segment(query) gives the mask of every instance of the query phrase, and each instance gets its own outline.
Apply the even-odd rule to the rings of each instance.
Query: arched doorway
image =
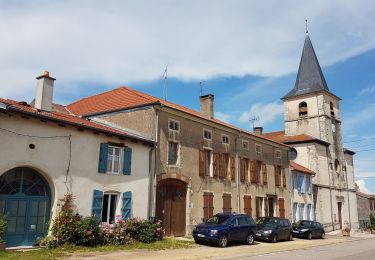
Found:
[[[186,190],[187,186],[186,183],[176,179],[165,179],[158,182],[157,188],[156,205],[156,217],[162,221],[163,227],[165,230],[165,235],[170,236],[184,236],[186,227]]]
[[[0,214],[7,215],[8,225],[5,239],[7,246],[20,246],[33,245],[38,237],[41,237],[47,234],[51,200],[51,194],[48,183],[38,172],[30,168],[24,167],[19,167],[8,171],[0,176]]]

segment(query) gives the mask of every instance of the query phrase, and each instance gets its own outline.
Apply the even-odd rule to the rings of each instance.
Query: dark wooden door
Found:
[[[340,226],[340,229],[342,229],[342,202],[338,202],[338,218]]]
[[[158,219],[162,220],[163,226],[165,230],[165,235],[170,236],[185,236],[186,216],[186,184],[180,181],[172,179],[166,179],[168,180],[163,180],[158,183],[157,193],[156,210],[156,215]]]

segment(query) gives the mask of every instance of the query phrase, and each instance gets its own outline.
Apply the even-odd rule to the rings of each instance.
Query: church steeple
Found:
[[[282,98],[284,99],[289,97],[298,96],[304,94],[312,93],[323,90],[330,91],[327,85],[312,44],[309,36],[307,30],[304,45],[297,76],[294,88],[286,95]]]

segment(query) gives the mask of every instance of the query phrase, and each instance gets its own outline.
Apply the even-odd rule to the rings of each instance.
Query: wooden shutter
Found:
[[[265,216],[269,216],[268,207],[268,199],[266,196],[264,199],[264,212]]]
[[[204,155],[204,151],[201,147],[201,149],[199,149],[199,175],[200,177],[204,177],[205,175],[205,164]]]
[[[99,161],[98,172],[101,173],[106,173],[107,169],[107,165],[108,151],[108,144],[104,143],[101,143],[100,146]]]
[[[123,170],[123,174],[126,175],[131,175],[131,171],[132,153],[132,148],[128,147],[125,147],[124,150],[124,157]]]
[[[125,220],[131,217],[132,198],[132,194],[131,191],[126,191],[128,192],[123,192],[122,199],[122,219]]]
[[[213,193],[210,193],[209,198],[209,218],[213,217],[213,212],[214,208],[213,203],[213,197],[214,197]]]
[[[256,171],[255,166],[256,168],[255,161],[251,160],[250,163],[250,171],[251,179],[251,183],[256,183]]]
[[[203,209],[204,213],[204,221],[208,220],[209,218],[213,217],[213,193],[209,192],[204,192],[204,196],[203,194],[204,200],[204,205]]]
[[[220,166],[219,168],[220,155],[218,153],[214,153],[213,156],[213,177],[218,177],[219,175],[219,171],[218,173]]]
[[[279,166],[276,166],[275,164],[274,169],[275,182],[275,186],[278,186],[276,187],[280,186],[280,175]]]
[[[243,200],[244,198],[244,213],[249,214],[247,215],[252,216],[252,211],[251,196],[249,195],[244,195]]]
[[[230,158],[230,168],[231,180],[235,180],[235,159],[232,155]]]
[[[261,203],[261,198],[256,197],[256,218],[258,219],[260,217]]]
[[[223,166],[224,154],[220,154],[219,157],[219,178],[222,178],[220,179],[224,178],[224,171]]]
[[[245,169],[246,171],[245,165],[246,161],[245,160],[247,159],[241,158],[240,161],[240,180],[241,182],[245,182]]]
[[[286,175],[285,168],[282,168],[282,178],[283,186],[285,189],[286,185]]]
[[[230,213],[232,212],[231,203],[231,195],[229,194],[223,194],[222,199],[223,197],[223,212],[226,213]]]
[[[279,217],[281,218],[285,218],[285,209],[284,200],[283,198],[279,198],[278,200],[279,208]]]
[[[262,165],[262,174],[263,184],[266,185],[267,185],[268,180],[267,179],[267,167],[265,163]]]
[[[261,169],[262,163],[260,161],[256,161],[256,182],[257,184],[261,184]]]
[[[102,214],[103,195],[103,192],[99,190],[94,190],[93,192],[92,209],[92,213],[91,211],[92,216],[94,216],[97,222],[101,222]]]

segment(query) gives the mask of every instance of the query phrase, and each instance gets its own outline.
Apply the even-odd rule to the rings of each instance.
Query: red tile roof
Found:
[[[315,173],[307,168],[301,165],[294,162],[295,161],[290,161],[291,170],[293,171],[294,170],[308,174],[313,175],[315,175]]]
[[[97,114],[101,114],[137,107],[159,103],[165,106],[190,114],[222,125],[263,139],[281,144],[279,141],[271,139],[266,136],[256,135],[245,130],[234,126],[217,119],[209,119],[205,117],[199,112],[185,107],[141,92],[128,87],[121,87],[102,93],[81,99],[67,106],[67,109],[73,113],[82,116],[88,116]]]
[[[0,98],[0,102],[1,102],[7,105],[7,110],[13,111],[47,120],[54,121],[88,129],[100,132],[111,134],[122,137],[125,137],[142,141],[149,143],[153,143],[152,141],[140,136],[121,130],[110,127],[73,115],[69,114],[66,110],[62,109],[63,106],[54,104],[54,108],[58,110],[62,110],[62,112],[58,111],[50,111],[52,112],[38,110],[31,106],[24,103],[18,102],[13,100],[5,99]]]
[[[330,144],[320,139],[305,134],[295,135],[291,136],[285,135],[285,131],[277,131],[275,132],[265,133],[261,136],[268,138],[277,142],[279,142],[287,144],[300,143],[311,142],[315,142],[320,143],[324,145],[328,145]]]

